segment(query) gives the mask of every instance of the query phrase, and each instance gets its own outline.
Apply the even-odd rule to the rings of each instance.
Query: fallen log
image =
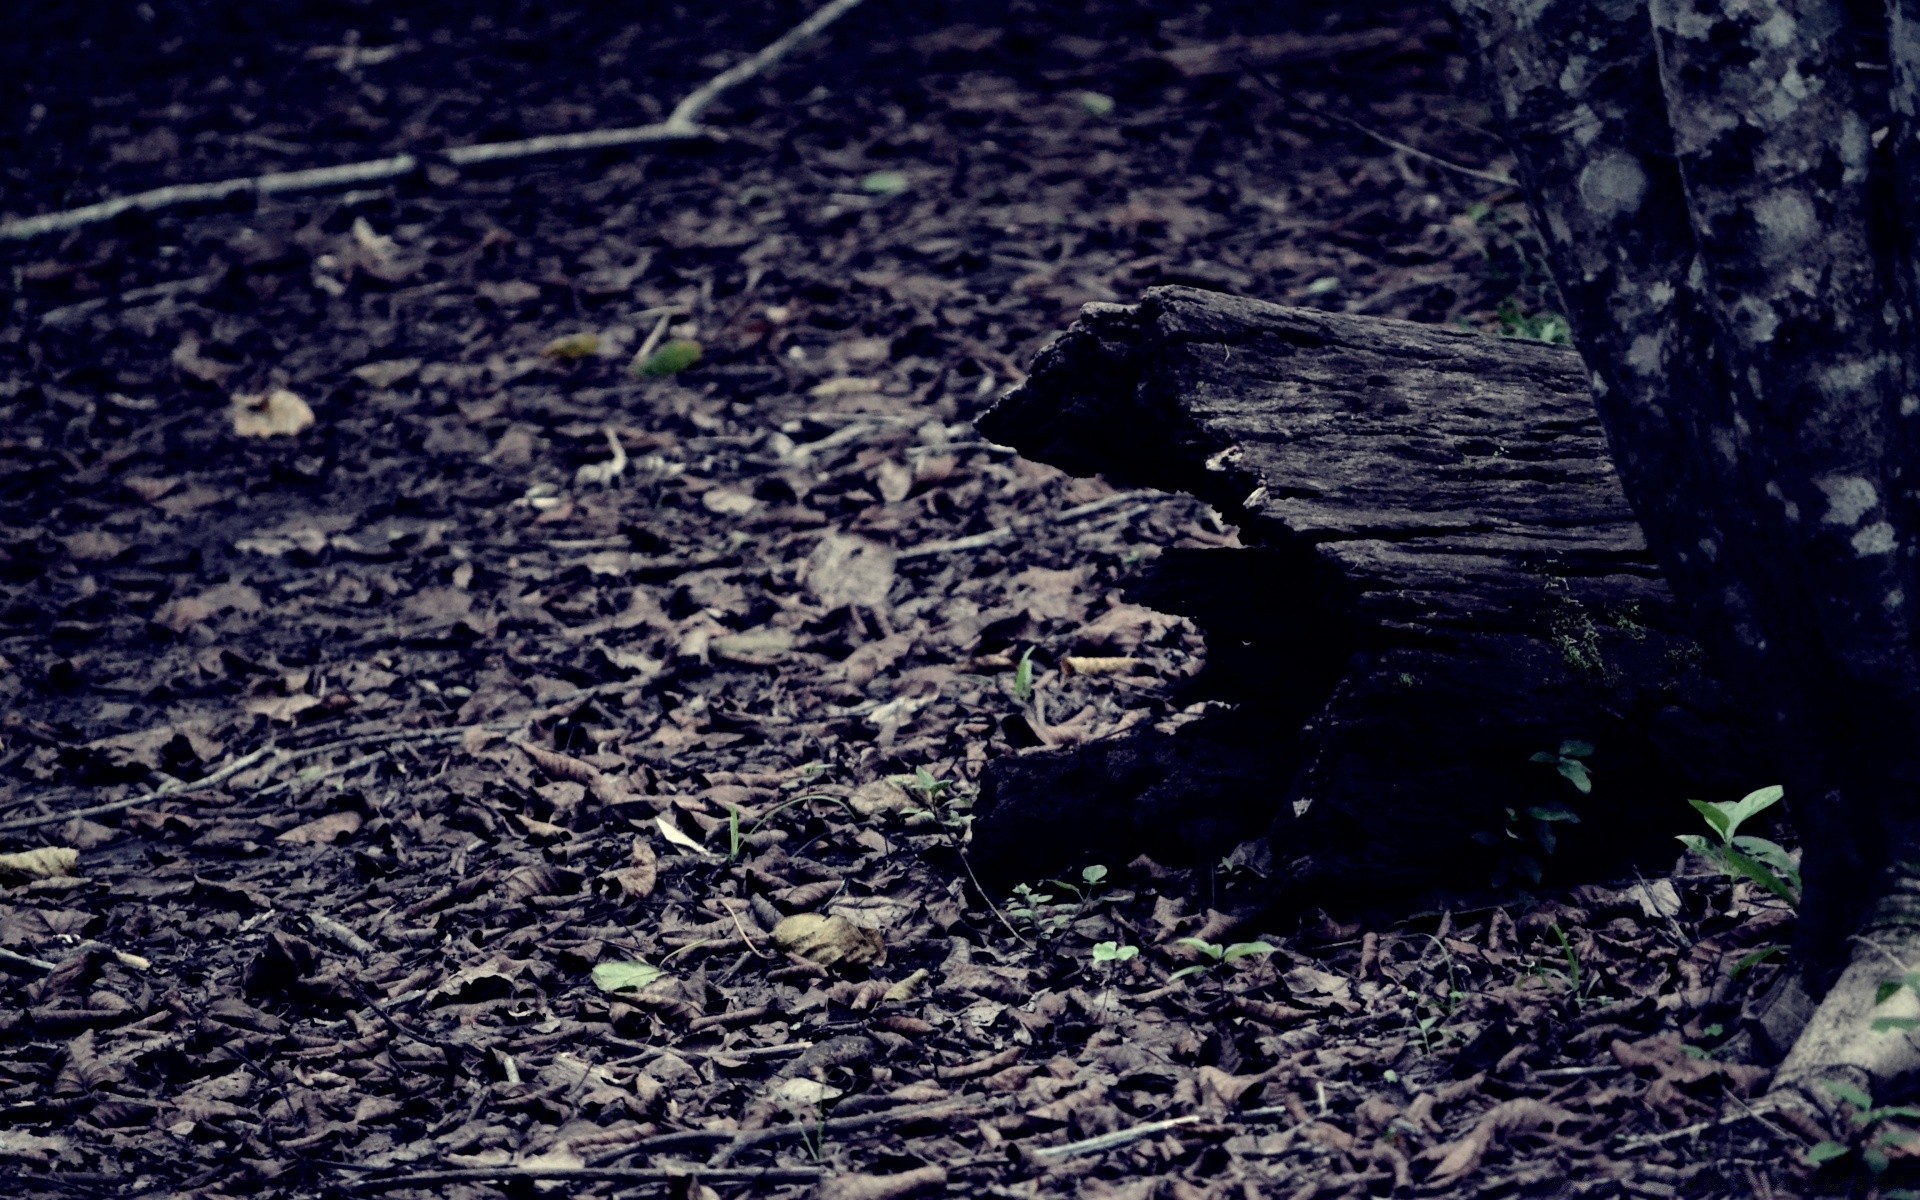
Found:
[[[1658,574],[1614,474],[1580,360],[1570,349],[1395,321],[1293,309],[1188,288],[1154,288],[1138,306],[1095,305],[1037,358],[1028,380],[978,422],[985,436],[1074,473],[1198,495],[1237,525],[1250,549],[1164,556],[1143,600],[1194,617],[1208,636],[1211,694],[1237,706],[1231,717],[1136,736],[1126,743],[1010,756],[988,764],[975,831],[975,866],[998,880],[1033,878],[1089,855],[1209,856],[1266,823],[1282,890],[1314,898],[1483,885],[1493,876],[1587,870],[1670,841],[1695,821],[1683,799],[1717,797],[1773,781],[1765,744],[1739,719]],[[1563,743],[1590,773],[1591,795],[1578,792],[1556,763]],[[1564,805],[1581,823],[1548,819]]]

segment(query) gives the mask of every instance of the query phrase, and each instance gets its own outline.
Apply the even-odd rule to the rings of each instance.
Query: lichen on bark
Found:
[[[1797,947],[1810,989],[1855,986],[1849,942],[1913,874],[1901,865],[1920,859],[1920,660],[1914,643],[1920,495],[1908,472],[1920,445],[1920,146],[1920,0],[1895,0],[1888,12],[1823,0],[1453,0],[1514,150],[1582,351],[1626,490],[1652,546],[1726,676],[1746,688],[1787,747],[1789,795],[1805,848],[1806,889]],[[1886,1058],[1834,1049],[1848,997],[1837,995],[1808,1028],[1819,1044],[1789,1062]]]

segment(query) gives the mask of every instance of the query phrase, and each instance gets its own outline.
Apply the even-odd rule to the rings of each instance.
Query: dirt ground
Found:
[[[1178,282],[1299,304],[1539,336],[1555,332],[1501,157],[1437,11],[1422,7],[1031,0],[871,4],[713,111],[725,144],[605,154],[121,222],[0,248],[8,315],[0,339],[0,1166],[10,1195],[737,1195],[1084,1197],[1745,1197],[1874,1191],[1875,1153],[1849,1152],[1814,1175],[1806,1141],[1744,1107],[1767,1077],[1718,1048],[1777,969],[1790,910],[1695,863],[1470,910],[1237,918],[1259,887],[1258,852],[1182,869],[1140,858],[984,896],[963,855],[973,781],[1014,732],[1064,745],[1186,715],[1179,688],[1207,654],[1190,626],[1123,600],[1126,581],[1166,547],[1229,545],[1234,533],[1195,501],[1072,480],[983,441],[969,424],[1080,306]],[[797,22],[808,4],[528,6],[489,2],[411,6],[169,3],[114,14],[23,13],[0,54],[0,213],[18,217],[154,186],[659,119],[688,90]],[[253,418],[313,415],[304,432],[243,437],[232,398],[283,392]]]

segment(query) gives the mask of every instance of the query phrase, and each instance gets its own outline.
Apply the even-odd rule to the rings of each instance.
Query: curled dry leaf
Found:
[[[872,966],[884,962],[886,953],[884,941],[877,931],[859,926],[843,916],[823,916],[812,913],[799,913],[781,920],[771,932],[776,945],[800,957],[827,967],[844,966]]]
[[[315,845],[334,844],[349,838],[362,827],[363,818],[359,812],[348,810],[330,814],[288,829],[277,836],[276,840],[283,843]]]
[[[606,891],[621,898],[631,900],[642,899],[652,894],[658,883],[657,856],[649,843],[641,837],[634,837],[631,848],[631,866],[607,872],[600,877],[599,886]]]
[[[1435,1169],[1425,1182],[1430,1185],[1454,1183],[1477,1170],[1490,1149],[1509,1136],[1534,1132],[1578,1119],[1572,1112],[1533,1098],[1522,1097],[1502,1102],[1482,1115],[1472,1130],[1461,1139],[1435,1147],[1427,1156],[1438,1160]]]
[[[315,424],[315,415],[307,403],[292,391],[281,388],[264,393],[233,395],[229,412],[233,431],[241,437],[265,438],[296,435]]]
[[[884,1002],[899,1003],[911,1000],[919,993],[921,986],[930,976],[930,972],[922,967],[889,987],[882,997]]]
[[[919,811],[924,807],[900,784],[889,778],[882,778],[860,786],[848,799],[848,805],[862,817],[873,818],[898,813]]]
[[[42,879],[74,876],[77,872],[79,850],[68,847],[42,847],[31,850],[0,855],[0,883],[15,885]]]

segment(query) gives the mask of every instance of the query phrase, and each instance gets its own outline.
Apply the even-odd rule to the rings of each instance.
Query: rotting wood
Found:
[[[1192,492],[1236,522],[1252,549],[1168,554],[1138,598],[1193,617],[1208,633],[1211,663],[1201,695],[1237,702],[1237,714],[1070,751],[1013,757],[989,765],[973,855],[984,874],[1002,881],[1047,872],[1072,852],[1212,854],[1267,820],[1282,886],[1313,897],[1485,882],[1502,855],[1530,854],[1539,865],[1613,859],[1685,825],[1684,799],[1767,782],[1772,765],[1711,674],[1656,569],[1613,473],[1578,356],[1563,348],[1381,319],[1322,313],[1171,286],[1153,290],[1136,306],[1094,305],[1037,359],[1030,379],[979,422],[983,433],[1039,460],[1127,485]],[[1572,738],[1593,743],[1594,794],[1586,798],[1531,756]],[[1584,823],[1560,828],[1557,850],[1530,844],[1529,806],[1561,802]]]

